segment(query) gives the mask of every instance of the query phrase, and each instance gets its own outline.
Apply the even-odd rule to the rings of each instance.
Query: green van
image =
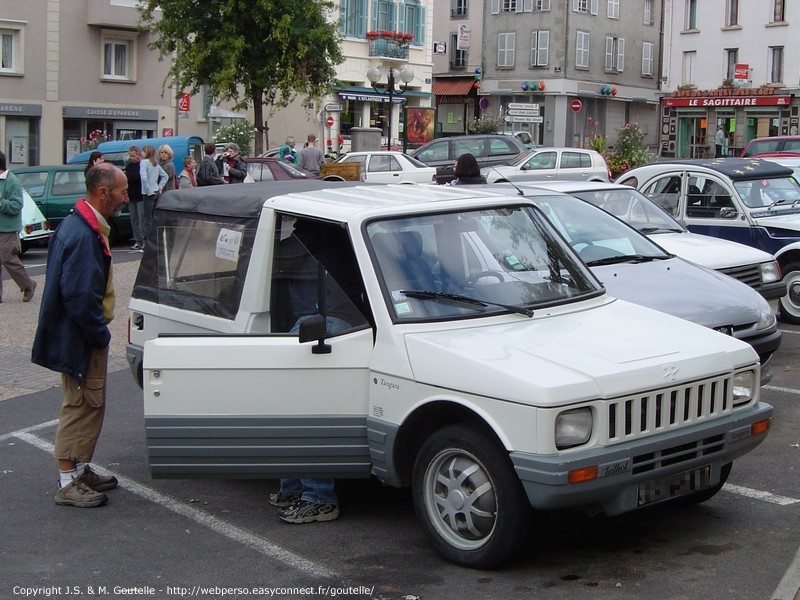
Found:
[[[29,194],[54,229],[72,210],[78,199],[86,197],[84,166],[66,165],[56,165],[52,166],[29,166],[13,170],[23,187]],[[121,215],[111,219],[111,242],[123,242],[128,240],[133,236],[127,204]]]

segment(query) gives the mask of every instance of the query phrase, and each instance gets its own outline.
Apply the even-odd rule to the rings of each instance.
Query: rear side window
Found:
[[[591,167],[591,160],[590,156],[584,153],[574,152],[563,152],[561,160],[560,167],[565,169],[576,168],[586,168]]]
[[[449,148],[447,139],[442,141],[434,143],[414,156],[424,163],[435,161],[449,160]]]
[[[44,196],[48,173],[44,171],[37,171],[35,172],[16,173],[21,185],[29,194],[33,198],[38,198]]]
[[[455,160],[463,154],[470,153],[478,157],[488,155],[484,150],[485,146],[485,141],[481,139],[468,139],[464,140],[460,139],[453,140],[454,153],[452,158]]]
[[[86,191],[85,180],[85,176],[83,170],[71,170],[67,171],[56,171],[54,174],[52,194],[56,196],[85,195]]]
[[[800,151],[800,139],[795,140],[787,140],[784,145],[783,151],[792,152],[796,152]]]
[[[263,163],[257,163],[253,162],[248,164],[248,171],[252,178],[257,182],[266,181],[270,181],[274,179],[269,166]]]
[[[489,150],[489,155],[507,155],[509,154],[514,155],[518,153],[517,148],[510,142],[504,139],[491,139]]]

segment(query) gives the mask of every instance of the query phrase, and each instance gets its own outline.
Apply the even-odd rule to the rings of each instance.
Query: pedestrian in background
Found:
[[[174,153],[171,147],[167,144],[163,144],[158,148],[159,164],[167,175],[167,181],[162,191],[168,191],[176,189],[176,173],[174,163],[173,161]]]
[[[89,159],[85,168],[84,175],[88,174],[88,170],[96,164],[104,162],[103,152],[98,151],[93,151],[90,155]]]
[[[470,153],[464,153],[458,157],[454,167],[454,174],[456,179],[450,182],[450,185],[481,184],[487,183],[485,177],[480,173],[480,168],[474,155]]]
[[[134,243],[131,250],[143,250],[145,237],[144,232],[145,218],[140,169],[141,154],[138,145],[133,145],[128,148],[129,159],[125,166],[124,170],[128,183],[129,211]]]
[[[239,154],[239,146],[235,143],[231,142],[226,145],[226,150],[215,162],[219,173],[224,181],[231,184],[239,183],[243,183],[247,175],[247,163],[243,160]]]
[[[320,176],[320,169],[324,166],[326,162],[324,154],[321,149],[316,146],[317,137],[313,134],[308,134],[306,145],[298,154],[298,166],[316,178]]]
[[[142,147],[142,159],[140,162],[140,170],[142,193],[144,208],[144,225],[143,230],[144,240],[148,237],[153,218],[153,214],[158,197],[163,191],[167,181],[167,175],[163,168],[157,164],[155,147],[151,145],[146,145]]]
[[[111,336],[108,326],[113,317],[115,300],[109,241],[109,218],[119,216],[127,201],[128,181],[123,171],[108,162],[91,168],[87,177],[87,197],[78,201],[73,211],[60,224],[49,244],[45,283],[32,353],[32,362],[62,374],[62,400],[53,453],[59,468],[59,487],[55,495],[56,505],[94,507],[107,503],[108,498],[104,492],[118,486],[116,477],[99,475],[90,466],[103,423],[106,403],[107,358]]]
[[[204,146],[205,155],[200,165],[196,178],[197,186],[204,186],[225,184],[220,175],[215,161],[216,155],[216,145],[212,142],[207,142]]]
[[[297,164],[297,153],[294,148],[296,143],[292,136],[288,136],[285,143],[279,150],[279,154],[280,158],[288,162],[293,164]]]
[[[188,155],[183,158],[184,167],[178,178],[178,188],[188,188],[197,186],[195,171],[196,167],[196,160],[192,155]]]
[[[21,215],[23,204],[23,191],[18,179],[14,174],[7,170],[6,155],[0,150],[0,304],[3,296],[2,270],[4,266],[9,275],[19,287],[23,295],[22,302],[28,302],[33,298],[37,285],[27,273],[19,257],[21,249],[19,234],[22,226]]]

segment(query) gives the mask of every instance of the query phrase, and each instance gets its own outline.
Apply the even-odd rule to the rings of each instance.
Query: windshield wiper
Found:
[[[767,208],[767,210],[769,210],[775,206],[779,204],[782,204],[786,202],[786,199],[780,199],[772,202]]]
[[[586,262],[587,266],[595,266],[615,264],[626,262],[637,263],[649,262],[655,260],[665,260],[673,257],[671,255],[655,256],[637,255],[621,255],[594,260]]]
[[[675,232],[680,233],[683,231],[677,228],[659,227],[642,227],[637,229],[643,234],[647,234],[659,232]]]
[[[485,301],[458,294],[447,293],[443,292],[419,290],[400,290],[401,293],[410,298],[440,300],[463,303],[482,307],[486,307],[490,305],[500,307],[508,310],[514,313],[530,317],[534,315],[533,311],[524,307],[499,303],[490,301]]]

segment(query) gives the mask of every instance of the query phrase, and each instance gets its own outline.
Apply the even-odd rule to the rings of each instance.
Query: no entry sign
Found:
[[[577,99],[573,99],[571,103],[571,109],[572,111],[577,113],[578,112],[582,109],[582,104],[581,100]]]
[[[332,127],[334,124],[334,117],[329,115],[326,119],[326,124],[328,127]]]

